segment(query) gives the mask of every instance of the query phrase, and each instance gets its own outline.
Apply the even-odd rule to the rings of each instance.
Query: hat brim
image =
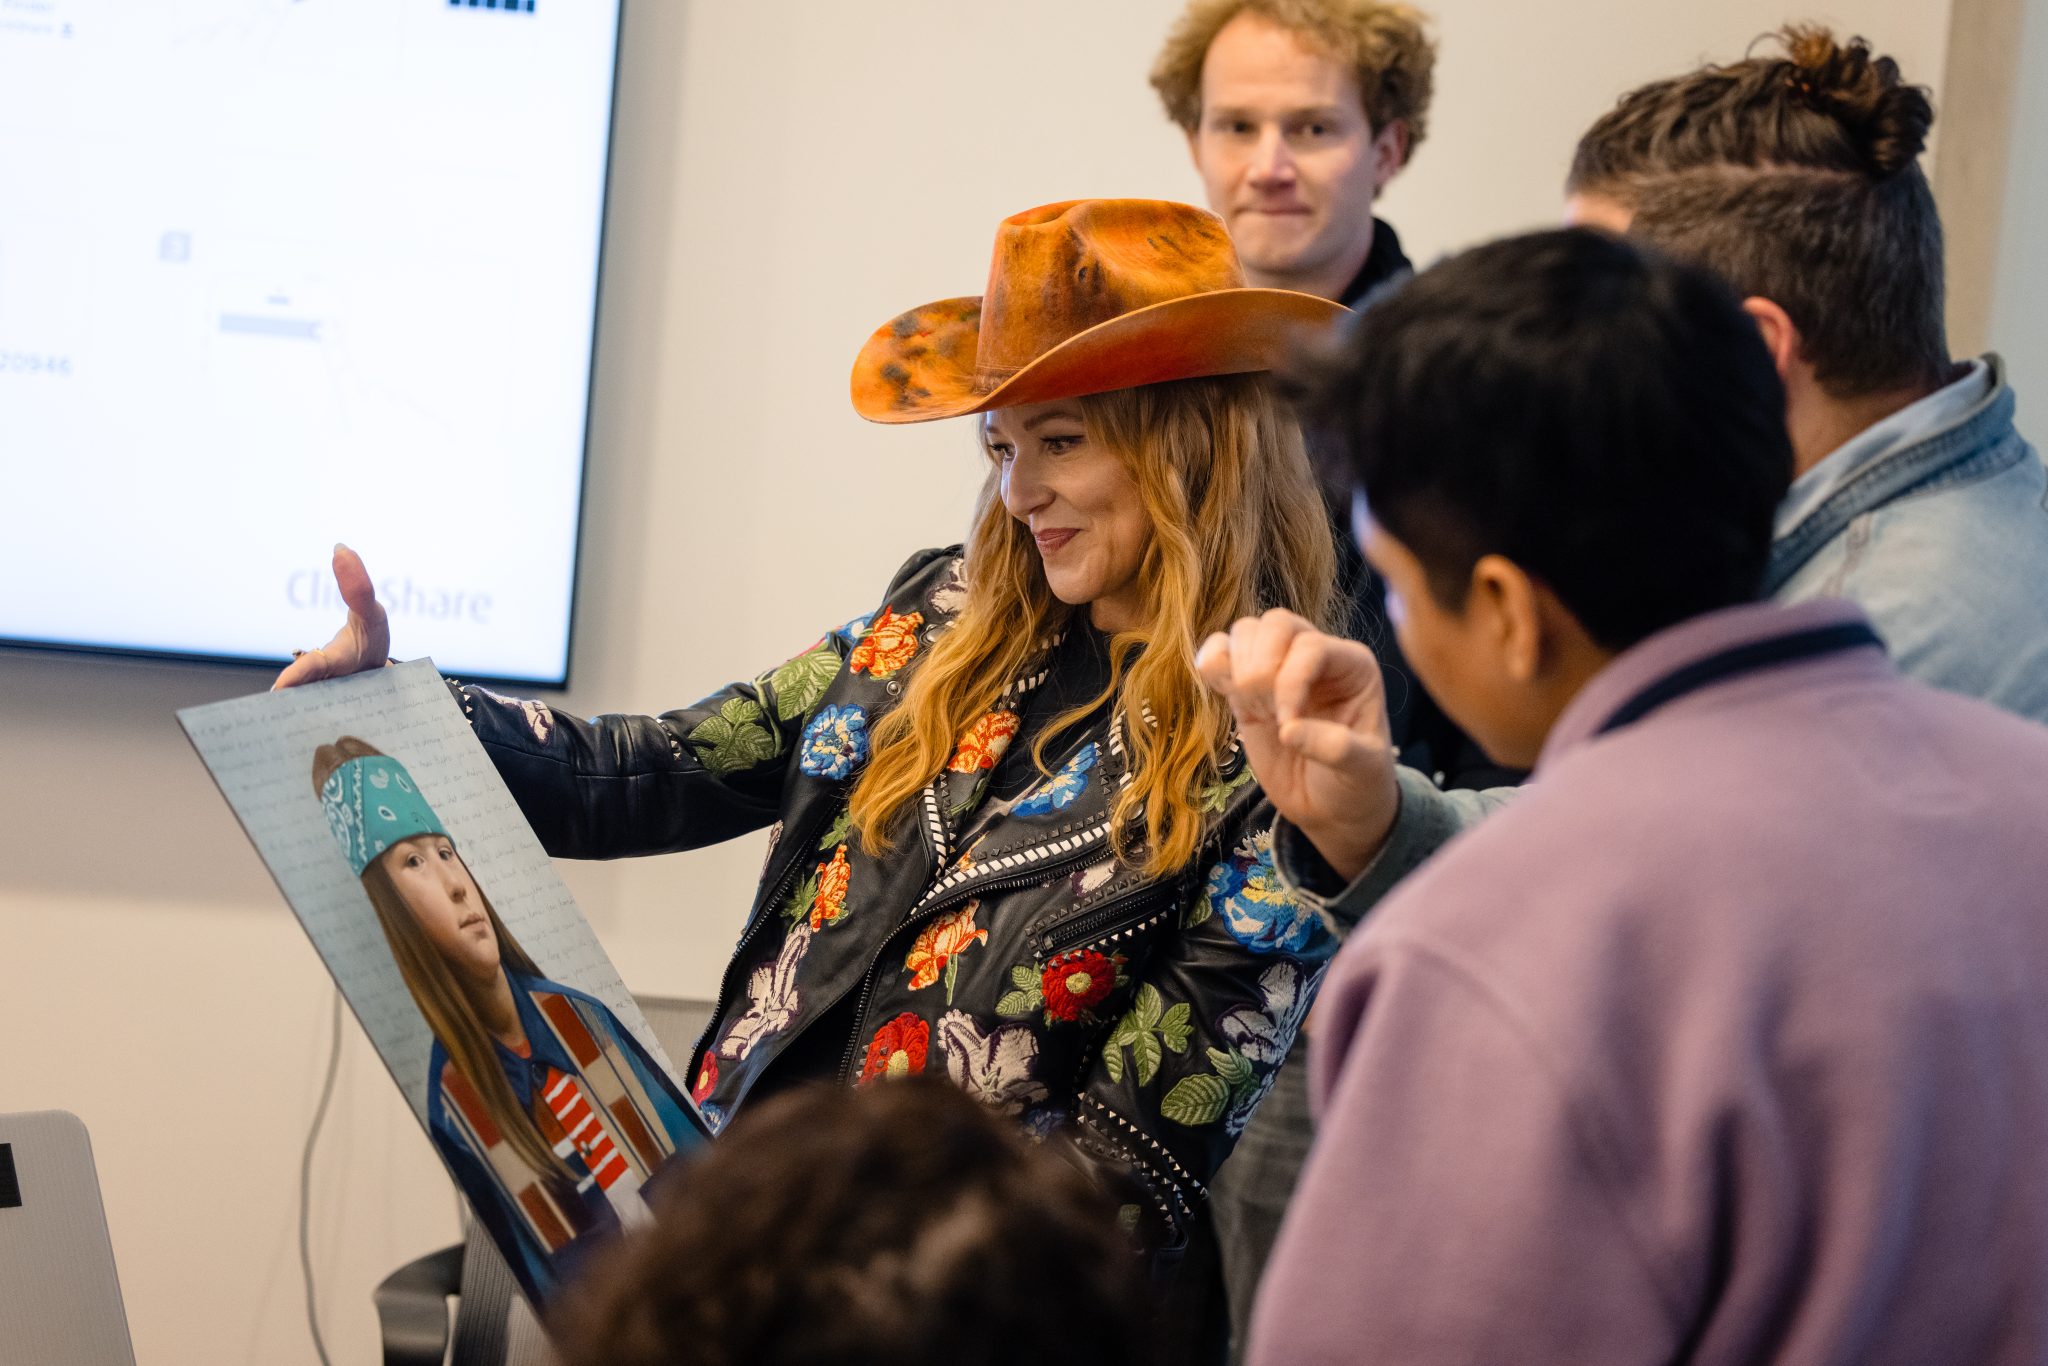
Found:
[[[1350,312],[1344,306],[1318,296],[1288,290],[1240,288],[1189,294],[1125,313],[1068,338],[991,387],[975,382],[980,297],[946,299],[912,310],[875,331],[857,357],[851,377],[852,404],[862,417],[878,423],[915,423],[1174,380],[1263,371],[1281,364],[1296,346]]]

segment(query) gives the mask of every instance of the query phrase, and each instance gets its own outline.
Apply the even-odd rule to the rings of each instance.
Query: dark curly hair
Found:
[[[819,1085],[800,1089],[746,1110],[706,1154],[657,1178],[656,1223],[599,1258],[560,1301],[549,1323],[566,1366],[1107,1366],[1146,1366],[1154,1323],[1140,1259],[1118,1225],[1116,1208],[1078,1169],[942,1079],[914,1077],[857,1090]]]
[[[1627,94],[1582,137],[1566,185],[1571,193],[1610,199],[1631,213],[1630,233],[1718,272],[1744,294],[1772,299],[1792,318],[1822,387],[1844,397],[1940,382],[1949,366],[1945,329],[1942,232],[1936,204],[1919,162],[1935,114],[1927,89],[1904,82],[1897,63],[1856,37],[1843,42],[1823,27],[1793,25],[1767,37],[1742,61],[1652,83]]]

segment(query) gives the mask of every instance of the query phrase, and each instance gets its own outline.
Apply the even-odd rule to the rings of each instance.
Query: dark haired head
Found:
[[[1449,259],[1375,302],[1306,382],[1305,407],[1327,444],[1344,453],[1374,520],[1420,560],[1435,598],[1453,613],[1462,609],[1474,565],[1487,554],[1503,556],[1549,588],[1599,647],[1615,652],[1689,616],[1751,600],[1759,591],[1777,506],[1793,473],[1781,384],[1756,327],[1727,286],[1708,273],[1588,229],[1564,229],[1497,241]]]
[[[1631,215],[1630,232],[1680,257],[1711,267],[1743,293],[1770,299],[1787,311],[1822,387],[1839,398],[1938,382],[1947,371],[1941,227],[1919,160],[1935,115],[1926,89],[1904,83],[1897,64],[1856,38],[1843,43],[1822,27],[1790,26],[1768,39],[1780,50],[1646,85],[1626,95],[1581,138],[1567,183],[1571,193],[1610,201]]]
[[[600,1260],[562,1304],[553,1327],[568,1366],[949,1366],[1105,1366],[1147,1363],[1153,1322],[1139,1259],[1118,1228],[1114,1206],[1071,1164],[1028,1141],[1014,1125],[940,1079],[915,1077],[859,1090],[819,1086],[776,1098],[742,1114],[720,1141],[670,1180],[654,1203],[658,1222]]]

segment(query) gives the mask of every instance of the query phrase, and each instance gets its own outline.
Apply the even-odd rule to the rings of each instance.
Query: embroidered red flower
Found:
[[[962,737],[948,766],[953,772],[970,773],[992,769],[1004,753],[1021,725],[1019,715],[1008,711],[997,711],[984,716]]]
[[[866,670],[879,680],[890,677],[910,661],[919,647],[916,632],[925,619],[920,611],[898,616],[888,607],[873,621],[849,658],[849,669],[856,673]]]
[[[1043,970],[1041,984],[1046,1015],[1052,1020],[1071,1021],[1101,1002],[1115,987],[1118,967],[1111,958],[1093,950],[1084,950],[1053,959]]]
[[[921,1073],[925,1067],[929,1044],[929,1025],[914,1014],[904,1013],[880,1027],[869,1046],[860,1081],[864,1086],[879,1078],[897,1078]]]
[[[840,844],[830,862],[819,865],[817,871],[817,890],[810,909],[810,922],[814,932],[827,924],[835,922],[845,914],[845,903],[850,881],[850,867],[847,860],[847,845]]]
[[[691,1094],[693,1101],[701,1105],[706,1101],[716,1087],[718,1076],[718,1072],[715,1055],[707,1050]]]

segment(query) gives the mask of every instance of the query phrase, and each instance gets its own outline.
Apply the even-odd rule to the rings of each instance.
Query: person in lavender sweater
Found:
[[[1403,650],[1435,697],[1498,760],[1535,767],[1519,798],[1457,838],[1391,894],[1338,955],[1319,1002],[1310,1060],[1318,1136],[1252,1320],[1252,1362],[2040,1362],[2048,1351],[2048,838],[2048,731],[1987,704],[1901,677],[1862,608],[1841,599],[1763,602],[1774,514],[1794,471],[1782,387],[1760,331],[1717,277],[1582,227],[1510,239],[1451,258],[1369,312],[1311,385],[1311,404],[1352,461],[1361,547],[1391,585]],[[1398,799],[1371,652],[1271,612],[1205,644],[1203,674],[1229,701],[1299,877],[1331,891],[1353,881],[1378,848]]]

